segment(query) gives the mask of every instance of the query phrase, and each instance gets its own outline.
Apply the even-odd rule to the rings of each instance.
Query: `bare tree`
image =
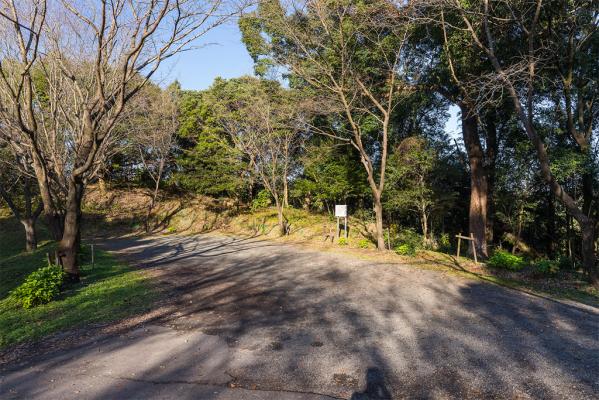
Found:
[[[64,189],[64,228],[59,245],[59,256],[65,270],[74,281],[80,279],[76,254],[80,243],[81,203],[86,186],[101,162],[111,135],[128,102],[148,83],[165,60],[193,45],[194,41],[230,16],[221,0],[168,0],[140,1],[118,0],[62,1],[28,0],[20,1],[2,0],[0,55],[0,94],[8,101],[1,118],[21,133],[22,140],[31,150],[34,168],[47,213],[53,213],[53,200],[47,189],[52,178]]]
[[[287,199],[287,183],[294,159],[305,138],[305,125],[301,122],[299,101],[290,91],[282,89],[276,82],[247,77],[235,80],[217,82],[208,93],[207,99],[215,110],[224,129],[231,137],[235,145],[249,160],[250,168],[273,197],[277,211],[279,227],[281,235],[287,234],[288,225],[283,211]]]
[[[15,217],[23,226],[25,233],[25,247],[26,251],[31,252],[37,248],[36,224],[43,207],[41,200],[35,190],[35,178],[30,169],[30,162],[27,158],[28,154],[21,149],[17,144],[8,142],[0,133],[0,197],[7,205]]]
[[[124,128],[133,133],[132,141],[137,150],[145,171],[153,183],[152,190],[144,224],[146,233],[151,231],[151,218],[158,196],[161,183],[165,174],[165,170],[173,154],[176,134],[179,126],[179,107],[178,94],[176,88],[170,87],[165,90],[156,87],[148,88],[143,95],[139,97],[132,103],[135,107]]]
[[[36,83],[40,83],[39,55],[42,44],[41,39],[46,20],[47,8],[45,1],[27,1],[19,2],[4,0],[0,3],[0,64],[0,114],[3,132],[9,141],[21,147],[20,153],[29,152],[31,156],[31,164],[37,180],[45,214],[51,237],[58,241],[62,236],[62,219],[61,204],[56,191],[52,191],[53,184],[51,167],[45,158],[44,147],[41,139],[42,129],[39,112],[42,103],[36,101],[39,94],[45,95],[45,90],[36,90]]]
[[[255,60],[262,53],[272,58],[275,63],[286,67],[314,93],[316,114],[336,114],[341,122],[333,124],[329,129],[313,126],[313,131],[349,143],[359,152],[362,165],[366,170],[368,183],[372,192],[376,219],[377,249],[385,250],[382,197],[385,184],[385,174],[393,110],[412,89],[406,77],[414,72],[405,46],[409,33],[409,26],[398,26],[396,17],[400,14],[388,1],[373,1],[359,8],[350,2],[330,2],[314,0],[285,3],[274,1],[263,1],[254,17],[264,33],[269,36],[265,42],[258,46],[250,46],[250,50],[255,49]],[[258,37],[247,29],[245,33],[247,43],[256,43]]]

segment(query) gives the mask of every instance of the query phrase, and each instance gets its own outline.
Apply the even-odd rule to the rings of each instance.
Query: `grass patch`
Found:
[[[154,299],[155,293],[146,274],[142,271],[134,270],[119,262],[107,252],[96,251],[94,268],[89,263],[89,255],[84,251],[82,255],[82,278],[80,283],[70,286],[52,302],[29,309],[24,309],[16,304],[8,295],[9,291],[19,285],[29,273],[45,265],[45,253],[52,248],[54,244],[48,243],[33,253],[29,254],[20,251],[18,240],[11,241],[9,236],[23,236],[5,228],[12,225],[12,221],[0,220],[0,242],[2,246],[0,262],[0,274],[3,278],[0,285],[0,348],[17,343],[40,338],[46,335],[64,330],[83,326],[90,323],[98,323],[121,319],[147,309]]]

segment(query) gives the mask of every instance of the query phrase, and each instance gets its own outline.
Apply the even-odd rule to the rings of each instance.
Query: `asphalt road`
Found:
[[[207,235],[201,236],[110,240],[107,246],[138,267],[148,269],[165,295],[165,299],[135,325],[110,334],[92,334],[70,345],[67,351],[47,351],[7,365],[0,371],[0,398],[45,399],[351,399],[599,399],[599,313],[573,307],[482,282],[404,265],[383,264],[256,239],[239,239]]]

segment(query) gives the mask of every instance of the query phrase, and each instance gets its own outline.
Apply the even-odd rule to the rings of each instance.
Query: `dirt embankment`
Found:
[[[178,233],[191,234],[218,231],[224,233],[243,235],[258,235],[273,238],[278,237],[276,209],[272,208],[252,210],[242,206],[229,199],[215,199],[203,196],[186,196],[174,198],[163,198],[159,200],[153,211],[150,225],[152,234],[167,234]],[[136,234],[143,233],[145,219],[150,199],[149,194],[142,189],[124,189],[102,190],[98,187],[90,187],[84,199],[85,230],[89,235]],[[336,221],[327,215],[313,214],[301,209],[288,208],[285,212],[291,230],[286,240],[312,241],[337,245],[333,238],[336,227]],[[367,241],[372,237],[373,225],[355,218],[349,218],[348,243],[350,247],[375,247]]]

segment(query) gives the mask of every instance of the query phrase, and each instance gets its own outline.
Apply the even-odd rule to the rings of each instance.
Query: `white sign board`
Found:
[[[347,217],[347,205],[335,205],[335,217]]]

